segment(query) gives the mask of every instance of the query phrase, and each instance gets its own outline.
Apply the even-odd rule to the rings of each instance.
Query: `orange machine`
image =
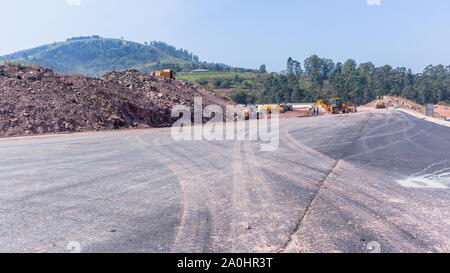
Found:
[[[169,69],[165,69],[161,71],[155,71],[151,72],[151,76],[161,78],[175,79],[175,74],[173,70]]]

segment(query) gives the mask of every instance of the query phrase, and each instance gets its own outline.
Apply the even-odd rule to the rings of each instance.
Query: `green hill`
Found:
[[[179,70],[186,66],[191,66],[198,62],[198,57],[194,56],[186,50],[178,49],[161,42],[153,42],[147,45],[118,39],[112,39],[102,38],[98,36],[83,37],[71,38],[64,42],[59,42],[42,46],[0,57],[0,61],[6,61],[19,62],[23,64],[34,64],[50,68],[60,73],[73,74],[81,74],[89,76],[100,76],[109,71],[121,71],[129,69],[137,69],[144,73],[148,73],[153,70],[158,70],[164,68],[171,68]]]

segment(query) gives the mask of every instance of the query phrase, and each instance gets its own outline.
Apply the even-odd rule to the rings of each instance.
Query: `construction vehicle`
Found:
[[[278,111],[280,113],[285,113],[286,111],[286,109],[282,106],[278,104],[274,105],[260,105],[259,108],[259,112],[263,112],[270,113],[273,111]]]
[[[339,98],[332,98],[331,101],[329,109],[330,112],[334,114],[345,113],[352,113],[357,112],[357,109],[355,105],[350,106],[342,102],[343,101]]]
[[[325,104],[324,104],[322,99],[319,99],[316,103],[312,108],[312,109],[316,109],[320,104],[325,111],[326,112],[330,111],[329,110],[329,106]]]
[[[151,72],[151,76],[161,78],[175,79],[175,74],[173,70],[169,69],[165,69],[161,71],[155,71]]]
[[[293,111],[293,106],[290,104],[281,104],[280,106],[286,111],[284,112]]]
[[[375,107],[377,109],[385,109],[386,107],[386,106],[383,100],[383,97],[379,96],[378,96],[376,100]]]
[[[332,98],[331,101],[330,105],[328,105],[324,104],[322,99],[319,100],[313,107],[313,109],[320,105],[323,107],[326,112],[330,112],[333,114],[357,112],[357,109],[355,105],[350,106],[342,102],[343,101],[339,98]]]

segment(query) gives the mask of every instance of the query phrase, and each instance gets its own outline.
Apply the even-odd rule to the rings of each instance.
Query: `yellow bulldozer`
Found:
[[[386,108],[386,106],[383,100],[383,97],[379,96],[378,96],[375,104],[375,108],[378,109],[382,109]]]
[[[175,79],[175,72],[173,70],[169,69],[165,69],[160,71],[155,71],[151,72],[151,75],[154,79],[155,77],[162,78]]]

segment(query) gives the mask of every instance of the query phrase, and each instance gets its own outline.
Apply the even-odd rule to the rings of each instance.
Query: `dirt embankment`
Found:
[[[195,97],[203,97],[203,106],[214,104],[218,105],[225,109],[225,105],[234,103],[209,91],[194,83],[164,79],[154,79],[136,70],[131,70],[123,72],[110,72],[100,78],[93,78],[77,75],[62,75],[45,68],[14,65],[0,66],[0,137],[50,133],[90,131],[111,129],[163,127],[172,125],[175,120],[171,116],[171,110],[174,105],[187,105],[192,111]]]
[[[386,107],[399,107],[408,110],[418,112],[422,114],[426,115],[426,107],[409,100],[403,98],[390,96],[384,96],[383,100],[386,105]],[[434,113],[433,117],[438,118],[450,118],[450,106],[442,105],[435,105],[434,108]],[[375,103],[375,101],[370,103],[365,106],[374,107]]]

